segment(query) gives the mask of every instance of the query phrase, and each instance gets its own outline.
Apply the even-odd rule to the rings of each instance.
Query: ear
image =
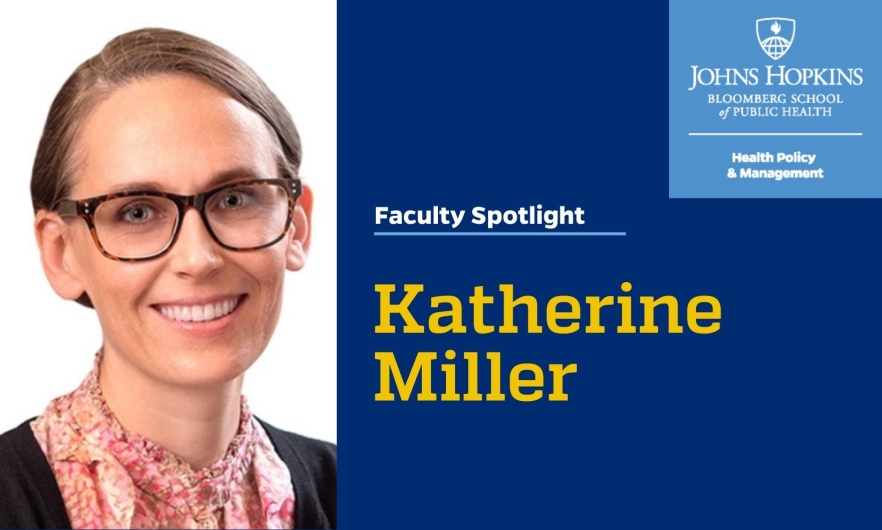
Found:
[[[75,300],[81,296],[85,290],[74,265],[73,250],[69,237],[68,226],[57,213],[46,210],[41,210],[36,214],[35,223],[35,233],[41,256],[42,267],[51,285],[57,294],[66,300]]]
[[[311,215],[313,203],[313,196],[310,187],[303,183],[302,188],[302,192],[297,202],[293,215],[292,226],[289,230],[288,246],[286,258],[286,263],[288,270],[295,271],[300,270],[305,264],[310,245],[311,235],[310,227],[311,225]]]

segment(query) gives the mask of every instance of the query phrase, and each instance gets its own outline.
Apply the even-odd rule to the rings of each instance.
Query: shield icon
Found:
[[[764,18],[756,20],[756,31],[759,44],[765,53],[773,60],[777,60],[784,56],[790,48],[795,37],[796,19],[782,18]]]

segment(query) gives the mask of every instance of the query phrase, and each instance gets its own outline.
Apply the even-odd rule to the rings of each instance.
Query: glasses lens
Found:
[[[93,220],[99,241],[106,252],[120,258],[143,258],[159,253],[167,247],[173,236],[177,222],[178,210],[176,204],[170,199],[152,196],[128,196],[106,200],[96,209]]]
[[[214,234],[225,245],[238,249],[247,249],[259,247],[275,242],[283,235],[287,228],[289,211],[288,192],[283,185],[259,181],[249,184],[232,186],[215,193],[206,201],[205,212]]]

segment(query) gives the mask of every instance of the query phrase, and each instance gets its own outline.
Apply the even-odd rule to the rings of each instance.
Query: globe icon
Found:
[[[763,49],[772,59],[777,60],[786,53],[790,46],[791,42],[782,37],[776,35],[767,38],[761,42],[761,46]]]

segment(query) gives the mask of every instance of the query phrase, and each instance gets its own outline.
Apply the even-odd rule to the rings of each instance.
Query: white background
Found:
[[[83,1],[72,3],[14,3],[2,8],[0,21],[0,146],[3,190],[0,214],[3,238],[0,253],[3,287],[0,315],[3,343],[0,353],[0,433],[42,412],[50,400],[77,387],[91,367],[102,339],[95,312],[57,297],[43,275],[34,238],[29,186],[33,159],[48,109],[60,86],[80,63],[99,52],[105,43],[118,34],[145,27],[163,27],[188,32],[226,48],[254,68],[290,111],[301,135],[304,153],[301,174],[315,193],[310,259],[302,271],[288,274],[281,320],[269,347],[246,375],[245,388],[253,413],[281,428],[335,442],[336,436],[336,2],[317,0],[291,2],[252,0],[235,4],[155,1],[138,3]]]

